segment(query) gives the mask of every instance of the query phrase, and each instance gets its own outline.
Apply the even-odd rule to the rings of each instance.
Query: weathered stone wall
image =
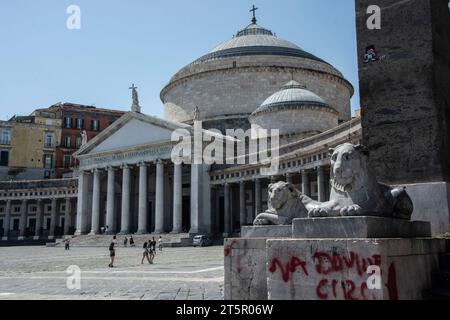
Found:
[[[362,112],[363,142],[371,150],[371,164],[381,181],[392,184],[443,181],[449,181],[450,154],[448,126],[450,122],[450,92],[448,88],[450,73],[450,16],[447,0],[414,0],[394,3],[390,0],[380,0],[376,4],[381,7],[381,30],[368,30],[366,23],[368,16],[365,11],[374,2],[369,0],[356,0],[356,7],[360,87]],[[373,45],[382,59],[376,62],[364,63],[365,48]]]
[[[164,106],[166,119],[183,122],[192,120],[194,107],[199,106],[201,118],[205,119],[218,116],[232,117],[236,115],[249,114],[255,110],[271,95],[292,79],[292,73],[295,80],[302,84],[306,85],[307,89],[322,97],[329,105],[338,111],[340,120],[350,120],[350,99],[353,94],[353,88],[342,76],[339,72],[328,64],[307,59],[290,57],[266,56],[240,57],[223,59],[193,66],[193,70],[184,71],[179,75],[175,76],[171,83],[163,89],[161,96]],[[237,61],[236,67],[232,67],[233,61]]]

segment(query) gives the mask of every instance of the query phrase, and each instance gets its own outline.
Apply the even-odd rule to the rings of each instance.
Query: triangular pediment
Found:
[[[121,149],[128,149],[134,147],[146,145],[159,144],[171,141],[171,136],[174,130],[179,129],[185,129],[190,130],[191,126],[179,123],[172,122],[135,112],[128,112],[106,129],[86,144],[82,146],[75,156],[103,153]]]

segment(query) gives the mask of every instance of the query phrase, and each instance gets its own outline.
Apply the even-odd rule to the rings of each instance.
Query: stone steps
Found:
[[[108,247],[114,237],[111,235],[82,235],[80,236],[70,236],[70,247]],[[192,245],[192,241],[189,234],[166,234],[162,235],[163,240],[163,247],[184,247]],[[142,247],[145,241],[152,239],[154,237],[156,241],[158,240],[160,235],[147,234],[145,235],[133,235],[134,241],[136,247]],[[120,235],[116,236],[117,245],[122,248],[125,235]],[[64,246],[64,239],[56,241],[56,246]],[[126,235],[129,240],[130,236]],[[128,244],[129,247],[129,241]]]

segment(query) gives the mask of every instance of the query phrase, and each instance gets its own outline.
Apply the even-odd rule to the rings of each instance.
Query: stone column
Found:
[[[174,193],[173,210],[173,229],[172,233],[182,233],[182,164],[174,164],[174,188],[173,195]]]
[[[27,221],[27,200],[22,200],[21,205],[21,213],[19,227],[20,231],[19,232],[19,240],[23,240],[25,233]]]
[[[100,174],[101,174],[100,170],[96,169],[94,170],[93,171],[93,190],[92,209],[92,213],[91,230],[90,234],[93,235],[98,234],[100,229],[100,200],[101,184]]]
[[[160,234],[164,232],[164,165],[162,161],[158,161],[156,167],[156,188],[155,211],[155,233]]]
[[[326,201],[325,196],[325,183],[324,168],[321,166],[320,165],[317,169],[317,176],[318,194],[318,201],[320,202],[324,202]]]
[[[293,184],[293,175],[289,173],[287,174],[286,175],[286,182],[290,184]]]
[[[106,214],[106,223],[105,227],[108,226],[108,229],[107,234],[114,234],[115,232],[115,168],[111,167],[108,167],[107,195]]]
[[[87,229],[87,215],[88,211],[87,207],[88,199],[88,172],[80,172],[78,179],[79,180],[78,185],[77,214],[76,232],[74,233],[77,235],[86,234],[88,230]]]
[[[306,170],[302,170],[302,193],[307,196],[310,197],[310,183],[308,173],[307,174]]]
[[[123,172],[122,191],[122,195],[121,218],[121,229],[120,234],[128,234],[130,226],[130,183],[131,175],[130,168],[127,164],[122,167]]]
[[[261,213],[262,213],[262,205],[261,186],[261,182],[259,178],[255,179],[255,200],[254,198],[255,204],[255,217]]]
[[[64,235],[69,235],[70,229],[72,222],[72,202],[70,198],[66,198],[65,203],[65,218],[64,231]]]
[[[7,200],[6,203],[5,213],[5,217],[3,222],[3,226],[4,232],[2,238],[2,240],[8,240],[9,232],[10,228],[11,214],[11,200]]]
[[[41,232],[43,225],[44,216],[43,215],[43,201],[42,199],[38,199],[37,202],[36,221],[36,226],[34,239],[37,240],[40,238]]]
[[[148,233],[147,223],[148,205],[148,168],[146,163],[139,163],[139,198],[138,221],[138,229],[137,234],[144,234]]]
[[[231,219],[230,200],[230,185],[227,183],[225,183],[224,188],[224,230],[225,236],[228,236],[231,232]]]
[[[51,218],[50,229],[48,239],[53,239],[55,236],[55,231],[57,224],[58,226],[57,217],[58,219],[57,212],[57,199],[55,198],[54,197],[51,201]]]
[[[247,224],[246,217],[246,208],[245,189],[245,181],[241,181],[239,185],[239,191],[240,211],[240,223],[241,227],[246,225]]]

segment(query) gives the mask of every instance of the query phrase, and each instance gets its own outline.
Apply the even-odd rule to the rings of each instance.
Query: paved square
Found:
[[[109,260],[108,248],[92,248],[72,247],[69,252],[60,247],[12,247],[0,248],[0,299],[49,299],[53,300],[76,299],[136,299],[167,300],[173,299],[192,300],[218,300],[223,299],[223,246],[199,248],[164,248],[163,253],[157,252],[153,265],[145,263],[141,266],[142,248],[129,248],[117,247],[115,269],[108,268]],[[81,268],[81,290],[71,290],[67,288],[67,267],[75,265]]]

